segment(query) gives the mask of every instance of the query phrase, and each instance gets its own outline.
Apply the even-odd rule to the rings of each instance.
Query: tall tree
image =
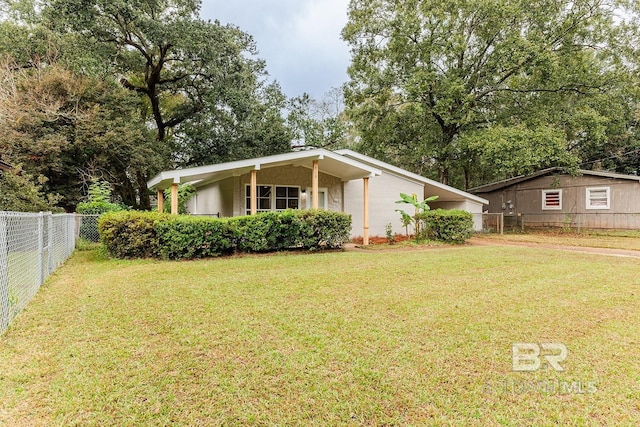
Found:
[[[440,181],[449,183],[451,170],[465,170],[473,154],[462,137],[467,133],[481,131],[503,121],[506,126],[523,126],[529,129],[529,137],[548,137],[565,131],[558,122],[530,119],[516,113],[526,104],[542,107],[542,100],[567,102],[568,97],[583,98],[605,93],[609,88],[606,70],[615,65],[604,53],[612,36],[614,5],[602,0],[544,0],[533,2],[521,0],[405,0],[351,0],[349,10],[349,21],[343,31],[343,37],[352,46],[353,62],[349,69],[351,80],[346,91],[348,103],[359,127],[366,134],[404,127],[393,116],[404,118],[408,112],[413,116],[415,132],[402,131],[401,142],[427,155],[423,159],[436,163]],[[503,132],[498,140],[515,140],[522,137],[522,132]],[[577,157],[567,157],[558,152],[554,156],[575,163]],[[554,143],[548,148],[567,149]]]
[[[306,93],[290,100],[289,105],[288,123],[294,133],[296,145],[310,147],[334,149],[344,148],[351,143],[350,124],[344,111],[344,96],[341,88],[333,88],[320,100],[313,99]]]
[[[206,112],[210,116],[229,108],[233,109],[244,108],[244,98],[253,96],[259,85],[258,80],[266,75],[264,62],[253,58],[256,53],[255,44],[251,36],[232,25],[223,26],[218,22],[203,21],[199,17],[200,1],[194,0],[51,0],[46,15],[51,27],[71,30],[110,46],[114,52],[116,67],[121,74],[119,80],[123,87],[144,95],[148,103],[150,116],[155,124],[158,141],[164,141],[172,129],[185,122],[200,119],[199,113]]]
[[[141,120],[134,120],[140,105],[139,98],[112,82],[77,75],[63,67],[53,63],[35,65],[24,68],[6,58],[0,69],[0,122],[4,130],[0,135],[0,149],[6,157],[15,163],[23,164],[26,171],[37,176],[48,177],[42,188],[49,193],[61,195],[60,205],[71,211],[82,196],[83,185],[95,178],[103,178],[111,182],[123,202],[131,206],[139,206],[139,195],[136,188],[147,183],[138,181],[138,177],[161,166],[163,155],[159,153],[147,128]]]

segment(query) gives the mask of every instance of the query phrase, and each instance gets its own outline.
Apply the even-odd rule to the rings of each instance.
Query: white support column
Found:
[[[312,181],[312,209],[318,209],[319,205],[319,160],[313,160]]]
[[[254,216],[257,212],[257,170],[253,169],[250,173],[250,214]]]
[[[363,196],[364,194],[363,201],[363,245],[369,245],[369,178],[367,177],[363,179]]]

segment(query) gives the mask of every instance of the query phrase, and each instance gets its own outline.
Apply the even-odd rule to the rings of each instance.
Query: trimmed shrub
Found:
[[[109,253],[118,258],[146,258],[158,256],[159,244],[156,228],[156,222],[170,219],[170,215],[152,212],[128,211],[107,212],[98,219],[98,229],[101,241]]]
[[[323,248],[339,248],[349,241],[351,226],[351,216],[343,213],[323,210],[307,210],[299,213],[307,227],[299,233],[303,238],[303,247],[313,250]]]
[[[158,247],[157,254],[166,259],[190,259],[211,257],[229,254],[233,253],[237,236],[228,220],[215,218],[208,218],[184,216],[171,216],[155,222],[155,230],[158,240]]]
[[[265,252],[301,248],[301,249],[316,250],[323,248],[338,248],[348,242],[351,228],[351,217],[347,214],[322,210],[288,210],[280,212],[266,212],[251,216],[237,217],[230,220],[234,223],[239,237],[237,249],[242,252]]]
[[[99,230],[101,239],[109,253],[119,258],[160,257],[167,259],[193,259],[231,254],[235,251],[246,252],[267,252],[294,249],[316,250],[323,248],[337,248],[348,242],[351,226],[351,216],[343,213],[320,210],[303,211],[295,210],[289,210],[280,212],[268,212],[250,216],[237,217],[226,219],[169,215],[152,212],[137,212],[133,211],[108,213],[102,216],[99,222]]]
[[[421,228],[426,235],[420,237],[453,243],[462,243],[473,235],[473,222],[472,215],[468,212],[460,210],[449,210],[437,209],[424,212],[417,215],[417,220],[421,222]]]

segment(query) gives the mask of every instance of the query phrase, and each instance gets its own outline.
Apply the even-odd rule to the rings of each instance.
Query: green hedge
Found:
[[[189,259],[209,257],[230,254],[234,252],[267,252],[294,249],[316,250],[323,248],[337,248],[348,242],[351,228],[351,216],[343,213],[320,210],[300,211],[296,209],[280,212],[260,213],[256,215],[223,219],[203,217],[177,216],[152,212],[117,212],[104,214],[99,221],[99,229],[101,240],[109,253],[120,258],[135,258],[158,257],[166,259]]]
[[[417,220],[420,221],[420,227],[425,235],[420,237],[454,243],[462,243],[473,235],[473,218],[471,213],[460,210],[451,210],[437,209],[424,212],[417,215]]]
[[[159,242],[156,230],[156,223],[170,220],[170,215],[156,212],[123,211],[105,213],[98,219],[98,231],[100,235],[100,239],[110,254],[118,258],[146,258],[158,256]]]

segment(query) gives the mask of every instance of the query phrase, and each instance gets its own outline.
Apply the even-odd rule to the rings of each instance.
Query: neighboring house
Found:
[[[491,213],[504,213],[506,224],[524,221],[525,226],[566,226],[599,229],[640,229],[640,177],[606,172],[583,170],[579,171],[580,175],[574,177],[566,173],[560,168],[549,168],[530,175],[517,177],[473,188],[469,191],[488,200],[490,204],[485,208]]]
[[[5,170],[13,169],[11,168],[13,167],[9,164],[1,160],[0,161],[0,171]]]
[[[394,210],[400,208],[407,210],[412,207],[395,204],[401,193],[416,194],[420,197],[439,195],[439,201],[429,204],[434,207],[465,209],[477,215],[476,226],[480,230],[482,207],[488,200],[439,183],[350,150],[330,151],[323,149],[313,149],[293,152],[265,157],[172,171],[162,172],[148,182],[148,187],[158,191],[159,209],[163,206],[162,192],[171,186],[173,194],[177,194],[177,186],[182,183],[190,183],[198,191],[187,204],[190,213],[226,217],[250,214],[256,212],[304,208],[318,208],[349,213],[353,219],[352,236],[384,235],[386,224],[391,223],[395,232],[403,232],[400,215]],[[171,212],[178,212],[175,204]]]

